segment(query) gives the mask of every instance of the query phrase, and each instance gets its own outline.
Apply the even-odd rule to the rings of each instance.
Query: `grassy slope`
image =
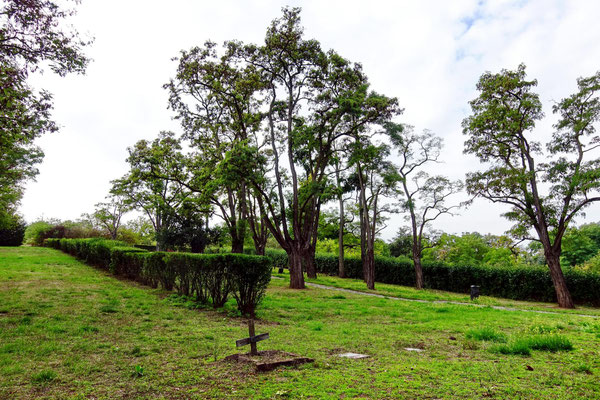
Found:
[[[243,321],[235,316],[234,305],[230,302],[224,312],[190,309],[177,305],[162,292],[110,277],[57,251],[40,248],[0,248],[0,398],[129,398],[412,398],[598,398],[600,366],[600,320],[569,315],[546,315],[450,305],[409,303],[315,289],[297,291],[287,290],[285,280],[274,280],[259,314],[258,333],[269,331],[272,338],[259,344],[259,348],[280,349],[315,358],[315,364],[256,375],[244,367],[214,360],[236,352],[234,340],[246,336],[247,330]],[[556,353],[533,351],[530,357],[497,354],[488,351],[494,344],[465,338],[468,330],[489,326],[511,339],[526,337],[538,331],[556,331],[570,339],[576,350]],[[346,351],[360,352],[372,355],[369,359],[351,361],[334,355]],[[405,347],[425,348],[422,353],[404,351]],[[135,366],[143,366],[143,376],[135,376]]]

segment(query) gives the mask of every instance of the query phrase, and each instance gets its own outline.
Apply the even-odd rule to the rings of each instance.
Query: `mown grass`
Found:
[[[370,293],[375,293],[385,296],[419,300],[443,302],[454,302],[467,303],[485,306],[495,306],[536,311],[555,312],[569,314],[579,314],[596,316],[600,316],[600,309],[592,307],[580,305],[575,309],[561,309],[555,303],[550,303],[505,299],[488,296],[480,296],[478,299],[471,301],[469,294],[464,294],[435,290],[420,290],[410,287],[379,283],[375,284],[375,290],[368,290],[365,285],[364,281],[357,279],[342,279],[337,277],[324,275],[320,275],[315,279],[306,279],[307,282]],[[287,279],[287,274],[274,273],[274,276]]]
[[[259,344],[259,349],[279,349],[314,358],[313,364],[258,374],[243,366],[224,362],[223,357],[237,352],[235,340],[247,336],[246,323],[238,316],[233,300],[221,311],[198,309],[195,303],[127,281],[116,279],[55,250],[39,248],[1,248],[0,253],[0,399],[38,398],[57,399],[189,399],[372,398],[376,399],[397,398],[598,398],[597,375],[600,371],[600,320],[566,314],[540,314],[447,304],[405,302],[318,289],[289,290],[285,279],[273,280],[264,302],[259,309],[258,333],[269,332],[271,338]],[[574,348],[569,351],[534,350],[528,355],[503,354],[492,350],[499,345],[493,341],[468,339],[468,332],[492,331],[507,338],[507,345],[523,339],[557,335],[568,340]],[[336,357],[345,351],[371,355],[368,359],[352,360]],[[406,351],[416,347],[423,352]]]

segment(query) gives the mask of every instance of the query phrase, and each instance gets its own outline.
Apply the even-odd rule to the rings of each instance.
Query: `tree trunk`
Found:
[[[423,289],[424,287],[424,279],[423,272],[420,255],[417,255],[413,254],[413,259],[415,272],[416,284],[415,282],[416,289]]]
[[[363,269],[364,279],[366,283],[368,289],[373,290],[375,289],[375,273],[374,252],[374,248],[370,242],[367,246],[367,253],[365,258],[363,261]]]
[[[244,241],[245,240],[238,238],[240,237],[234,236],[232,234],[232,253],[243,253]]]
[[[303,252],[303,262],[308,278],[315,279],[317,278],[316,266],[315,261],[315,249],[312,245],[308,250]]]
[[[266,243],[255,241],[255,251],[257,255],[259,255],[264,256],[265,254]]]
[[[550,251],[545,253],[546,258],[550,271],[550,273],[557,297],[559,307],[564,308],[575,308],[572,298],[568,289],[566,283],[560,264],[560,255]]]
[[[292,247],[287,253],[289,262],[290,280],[290,288],[295,289],[305,289],[304,276],[302,270],[302,257],[299,251],[298,251]]]
[[[344,215],[344,203],[341,194],[338,198],[339,204],[340,219],[339,220],[338,245],[338,274],[340,278],[345,278],[344,252],[344,228],[345,224]]]

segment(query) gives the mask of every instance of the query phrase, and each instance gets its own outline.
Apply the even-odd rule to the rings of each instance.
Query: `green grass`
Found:
[[[238,352],[234,341],[247,336],[247,324],[239,317],[233,299],[219,312],[167,293],[113,277],[52,249],[26,248],[0,248],[0,399],[182,399],[377,398],[522,398],[596,399],[598,387],[596,375],[600,372],[600,320],[568,314],[541,314],[448,304],[405,302],[312,288],[304,290],[289,290],[285,279],[273,280],[258,313],[257,333],[269,332],[271,339],[259,343],[259,349],[280,349],[316,359],[314,363],[257,374],[245,366],[222,361],[225,356]],[[571,351],[550,351],[541,347],[542,337],[563,337],[574,347]],[[487,330],[508,340],[505,344],[467,337]],[[350,360],[335,356],[348,351],[371,355],[368,359]],[[516,356],[518,340],[528,340],[529,356]],[[415,296],[448,297],[444,292],[417,292]],[[509,352],[493,351],[498,346],[505,346]],[[410,352],[405,348],[420,348],[424,352]],[[388,291],[411,291],[390,286]]]
[[[465,335],[467,339],[472,339],[482,341],[505,342],[507,337],[502,333],[498,332],[492,328],[487,327],[484,328],[468,330]]]
[[[469,294],[463,294],[430,289],[426,290],[420,290],[410,287],[379,283],[375,283],[376,290],[368,290],[365,285],[364,281],[357,279],[342,279],[337,277],[324,275],[320,275],[315,279],[307,279],[308,282],[369,293],[375,293],[385,296],[419,300],[446,302],[456,302],[473,304],[483,306],[495,306],[528,310],[554,312],[568,314],[580,314],[585,315],[600,316],[600,309],[586,306],[579,306],[575,309],[562,309],[553,303],[548,303],[505,299],[487,296],[481,296],[477,299],[471,302]],[[274,276],[287,279],[287,274],[282,274],[274,273]]]
[[[524,339],[523,339],[525,343],[527,343],[531,349],[536,350],[553,352],[562,351],[569,351],[573,350],[573,346],[571,342],[567,337],[559,335],[539,335]]]

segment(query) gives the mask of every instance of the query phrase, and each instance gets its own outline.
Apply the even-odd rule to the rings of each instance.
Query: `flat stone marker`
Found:
[[[412,348],[406,347],[408,348],[403,348],[407,351],[418,352],[422,352],[425,350],[416,348]]]
[[[338,358],[339,357],[354,359],[358,359],[367,358],[370,356],[362,354],[354,353],[348,352],[350,353],[346,353],[338,354]]]

